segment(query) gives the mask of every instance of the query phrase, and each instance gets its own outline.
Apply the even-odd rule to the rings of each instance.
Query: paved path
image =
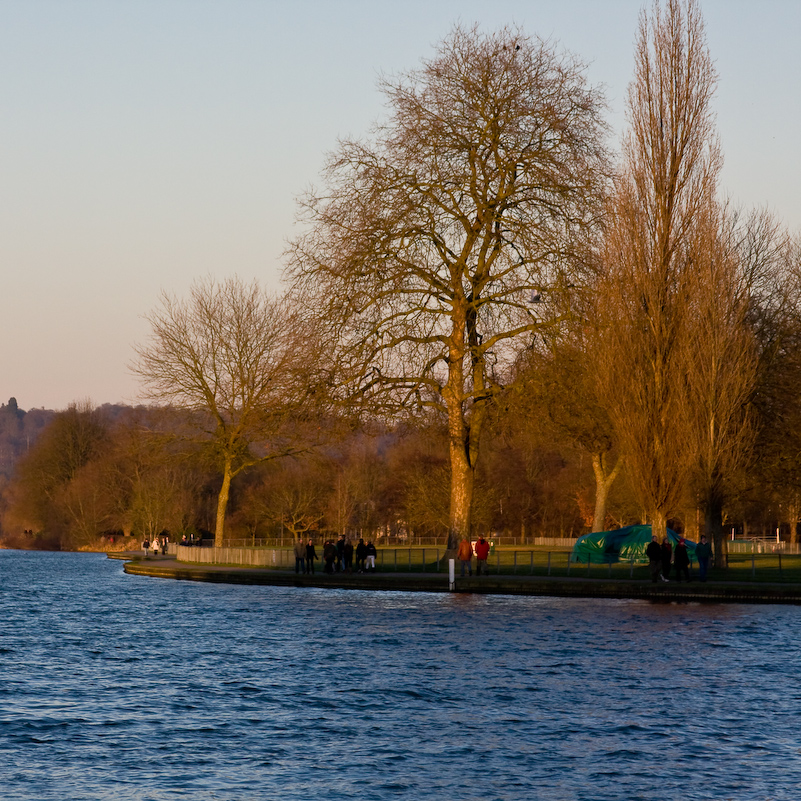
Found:
[[[714,582],[653,584],[649,581],[600,579],[596,578],[492,575],[486,577],[456,578],[454,591],[464,593],[540,596],[642,599],[665,602],[716,602],[801,604],[801,585],[785,583]],[[320,572],[313,575],[296,574],[289,570],[180,563],[173,557],[151,557],[143,560],[140,554],[109,554],[110,558],[127,559],[124,569],[126,573],[161,578],[223,583],[382,591],[449,592],[448,575],[441,573],[417,573],[385,572],[362,574],[327,574]]]

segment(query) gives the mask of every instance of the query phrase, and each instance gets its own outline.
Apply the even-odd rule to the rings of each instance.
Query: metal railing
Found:
[[[576,537],[557,537],[508,535],[500,534],[486,534],[486,538],[496,547],[511,548],[518,546],[522,549],[530,547],[541,548],[571,548],[576,541]],[[411,536],[405,537],[393,536],[389,537],[364,534],[365,543],[370,539],[379,548],[407,550],[408,548],[419,549],[445,549],[446,536],[434,537]],[[298,537],[285,536],[279,537],[255,538],[251,537],[225,538],[225,547],[241,547],[272,548],[281,547],[292,548]],[[316,546],[320,546],[325,540],[331,539],[335,541],[340,536],[334,533],[324,535],[316,532],[302,536],[304,542],[311,538]],[[359,535],[349,535],[354,546],[359,540]]]
[[[631,580],[644,580],[650,577],[649,564],[631,559],[611,562],[601,554],[588,556],[583,554],[576,560],[570,550],[496,549],[490,555],[487,564],[489,574],[508,576],[541,576]],[[709,580],[780,582],[801,582],[801,554],[780,551],[768,553],[728,553],[728,570],[719,570],[710,564]],[[203,549],[178,547],[178,558],[193,562],[206,561],[203,551],[214,552],[214,562],[222,564],[233,564],[268,567],[274,569],[293,569],[295,563],[294,554],[290,548],[247,548]],[[377,570],[381,572],[394,572],[447,573],[446,549],[440,547],[410,547],[406,548],[377,548]],[[697,562],[691,559],[690,574],[693,579],[697,579]],[[471,560],[471,569],[476,570],[476,558]],[[456,567],[460,572],[460,564],[457,559]]]

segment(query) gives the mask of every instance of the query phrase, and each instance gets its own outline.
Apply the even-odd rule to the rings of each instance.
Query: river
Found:
[[[801,608],[791,606],[652,604],[646,602],[367,592],[204,584],[124,575],[121,563],[99,554],[0,552],[0,797],[4,799],[137,801],[192,800],[429,799],[492,801],[643,799],[797,799],[801,797],[801,748],[798,731]]]

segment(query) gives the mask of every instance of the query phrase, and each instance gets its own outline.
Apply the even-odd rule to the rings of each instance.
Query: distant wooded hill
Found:
[[[0,405],[0,488],[6,485],[13,476],[18,462],[30,450],[41,434],[57,415],[57,411],[41,408],[36,408],[26,411],[20,408],[15,397],[11,397],[8,402]],[[122,405],[105,404],[101,407],[105,419],[112,421],[124,413],[129,407]]]
[[[11,397],[7,404],[0,405],[0,486],[5,485],[13,475],[17,461],[27,452],[56,413],[50,410],[40,409],[33,409],[27,412],[19,408],[16,398]]]

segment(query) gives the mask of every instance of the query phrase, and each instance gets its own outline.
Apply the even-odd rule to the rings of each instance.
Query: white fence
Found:
[[[801,543],[778,542],[769,540],[736,540],[727,542],[729,553],[775,553],[780,552],[786,554],[797,554],[801,553]]]
[[[177,559],[182,562],[203,564],[238,565],[258,567],[287,567],[294,566],[295,560],[294,553],[287,549],[228,547],[200,547],[177,545]]]

